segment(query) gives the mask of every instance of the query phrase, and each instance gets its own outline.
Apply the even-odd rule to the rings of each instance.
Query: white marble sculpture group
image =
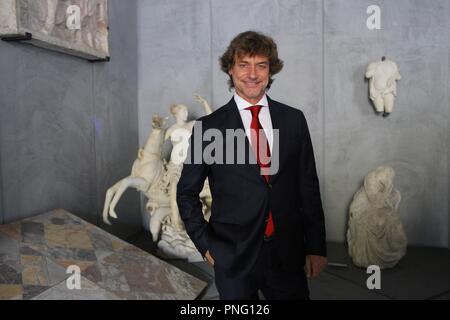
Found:
[[[187,105],[177,104],[170,107],[170,111],[176,121],[173,125],[168,128],[164,127],[166,119],[157,115],[153,116],[152,129],[144,148],[139,149],[137,158],[133,164],[130,176],[119,181],[107,190],[103,212],[103,219],[105,223],[110,224],[109,216],[117,218],[115,207],[126,189],[132,187],[143,193],[148,199],[146,209],[150,215],[148,228],[154,241],[158,241],[158,246],[163,253],[169,257],[184,258],[191,262],[204,260],[187,234],[179,213],[176,201],[176,187],[181,174],[184,161],[187,157],[188,143],[195,121],[187,121],[188,115]],[[209,219],[212,200],[207,179],[200,196],[202,202],[205,219]],[[169,162],[164,159],[162,152],[163,142],[169,139],[173,145]],[[213,112],[205,99],[196,94],[196,99],[201,103],[206,114]]]
[[[393,268],[406,253],[407,239],[397,211],[401,198],[400,192],[394,188],[394,179],[395,173],[393,169],[389,167],[378,167],[367,175],[362,186],[356,193],[350,206],[348,228],[347,232],[348,252],[352,258],[355,265],[361,267],[367,267],[370,265],[377,265],[381,268]]]

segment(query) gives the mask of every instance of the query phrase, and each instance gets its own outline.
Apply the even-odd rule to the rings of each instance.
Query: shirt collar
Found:
[[[250,103],[241,97],[235,92],[234,95],[234,99],[239,110],[242,110],[248,107],[249,107],[254,105]],[[259,105],[264,107],[268,107],[268,100],[266,94],[264,94],[262,98],[260,100],[256,105]]]

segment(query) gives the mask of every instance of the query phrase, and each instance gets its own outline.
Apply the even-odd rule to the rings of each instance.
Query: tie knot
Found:
[[[253,105],[255,106],[251,106],[244,109],[249,110],[250,110],[252,114],[252,117],[258,117],[260,111],[262,107],[261,105]]]

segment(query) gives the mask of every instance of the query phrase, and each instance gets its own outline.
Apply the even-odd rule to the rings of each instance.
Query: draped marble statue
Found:
[[[118,218],[115,209],[116,205],[127,188],[134,188],[144,194],[148,198],[146,209],[150,216],[148,228],[154,241],[158,241],[158,247],[167,257],[185,258],[192,262],[204,260],[187,234],[179,213],[176,201],[176,187],[180,176],[184,161],[187,157],[188,143],[195,121],[187,121],[188,115],[187,105],[178,104],[170,106],[170,111],[176,122],[169,128],[165,127],[166,118],[154,115],[152,125],[152,130],[144,147],[139,149],[137,158],[133,164],[130,176],[119,181],[107,190],[103,212],[104,223],[111,224],[109,217]],[[207,179],[200,194],[200,198],[202,202],[205,219],[209,219],[212,200]],[[162,153],[163,142],[170,140],[172,144],[172,151],[168,163]],[[212,112],[208,103],[199,95],[194,96],[202,106],[206,115]]]
[[[393,111],[394,101],[397,94],[397,88],[396,81],[402,79],[396,63],[383,57],[381,61],[372,61],[367,67],[365,76],[369,79],[369,88],[370,98],[374,104],[377,113],[382,113],[384,117],[388,116]]]
[[[398,215],[398,207],[401,200],[401,195],[399,191],[394,188],[394,179],[395,173],[393,169],[389,167],[379,167],[367,175],[362,186],[356,193],[350,206],[348,228],[347,233],[348,251],[355,265],[361,267],[366,267],[370,265],[377,265],[381,268],[393,268],[406,253],[407,239],[401,222]]]

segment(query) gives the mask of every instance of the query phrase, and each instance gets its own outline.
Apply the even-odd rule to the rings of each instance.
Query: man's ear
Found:
[[[232,72],[232,68],[233,69],[236,62],[235,60],[229,68],[228,73],[231,77]]]

